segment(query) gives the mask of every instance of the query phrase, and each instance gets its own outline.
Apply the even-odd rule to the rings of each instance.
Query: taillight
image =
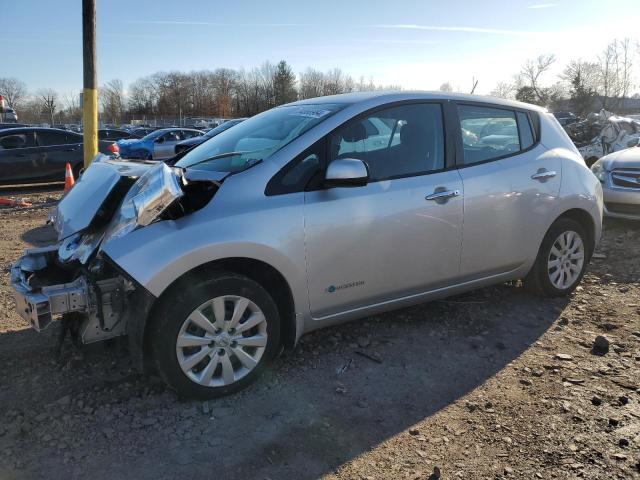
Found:
[[[108,145],[107,150],[112,153],[115,154],[119,153],[119,148],[117,144],[113,143],[113,144]]]

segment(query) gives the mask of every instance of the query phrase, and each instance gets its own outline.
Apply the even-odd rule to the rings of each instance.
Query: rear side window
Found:
[[[371,181],[377,181],[429,173],[444,168],[444,137],[441,105],[428,103],[403,105],[377,111],[366,117],[348,123],[334,132],[329,138],[329,161],[340,158],[354,158],[362,160],[368,164]]]
[[[464,156],[464,164],[467,165],[490,160],[516,153],[520,150],[520,138],[515,112],[510,110],[487,107],[460,105],[458,109]]]
[[[520,138],[521,148],[525,150],[531,147],[535,142],[533,133],[530,122],[529,117],[526,113],[522,112],[516,112],[517,117],[518,129]]]

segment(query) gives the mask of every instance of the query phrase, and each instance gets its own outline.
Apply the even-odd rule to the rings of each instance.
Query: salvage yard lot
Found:
[[[627,479],[640,477],[640,223],[606,222],[603,242],[581,286],[569,299],[545,300],[528,295],[519,285],[503,285],[351,323],[305,336],[296,349],[278,359],[265,377],[240,394],[209,402],[183,402],[153,377],[139,376],[131,369],[122,342],[74,349],[67,342],[60,362],[53,361],[54,328],[41,336],[26,328],[14,310],[9,284],[9,267],[25,247],[51,240],[51,231],[44,224],[48,205],[61,195],[59,191],[44,189],[10,193],[34,202],[34,208],[0,209],[0,310],[0,478],[219,478],[436,479],[435,466],[443,479],[546,478]],[[604,334],[611,343],[605,355],[591,353],[595,337]]]

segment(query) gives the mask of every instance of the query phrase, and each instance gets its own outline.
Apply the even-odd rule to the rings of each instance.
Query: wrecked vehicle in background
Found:
[[[587,165],[591,166],[600,158],[610,153],[637,146],[640,140],[640,123],[630,118],[617,116],[603,109],[599,114],[591,113],[586,120],[566,126],[567,132],[578,148]]]
[[[157,370],[163,379],[184,397],[210,398],[235,392],[251,384],[282,349],[293,347],[300,336],[315,329],[501,282],[522,279],[533,292],[549,297],[569,295],[579,284],[602,230],[602,188],[554,117],[539,107],[497,99],[480,101],[476,96],[417,93],[362,92],[305,100],[263,112],[187,151],[175,162],[136,162],[108,159],[94,162],[59,204],[55,218],[58,244],[29,250],[10,269],[18,313],[38,331],[59,320],[86,344],[126,334],[136,366]]]

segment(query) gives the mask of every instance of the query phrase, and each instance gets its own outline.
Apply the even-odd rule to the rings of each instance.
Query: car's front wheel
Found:
[[[554,223],[546,234],[533,267],[525,279],[525,285],[536,293],[554,297],[567,295],[575,289],[584,275],[591,253],[591,247],[584,227],[575,220],[567,218],[561,218]]]
[[[244,388],[257,378],[279,349],[280,320],[275,302],[263,287],[247,277],[232,273],[218,272],[210,278],[169,293],[163,310],[151,330],[151,344],[157,367],[164,380],[182,396],[194,398],[212,398],[235,392]]]

